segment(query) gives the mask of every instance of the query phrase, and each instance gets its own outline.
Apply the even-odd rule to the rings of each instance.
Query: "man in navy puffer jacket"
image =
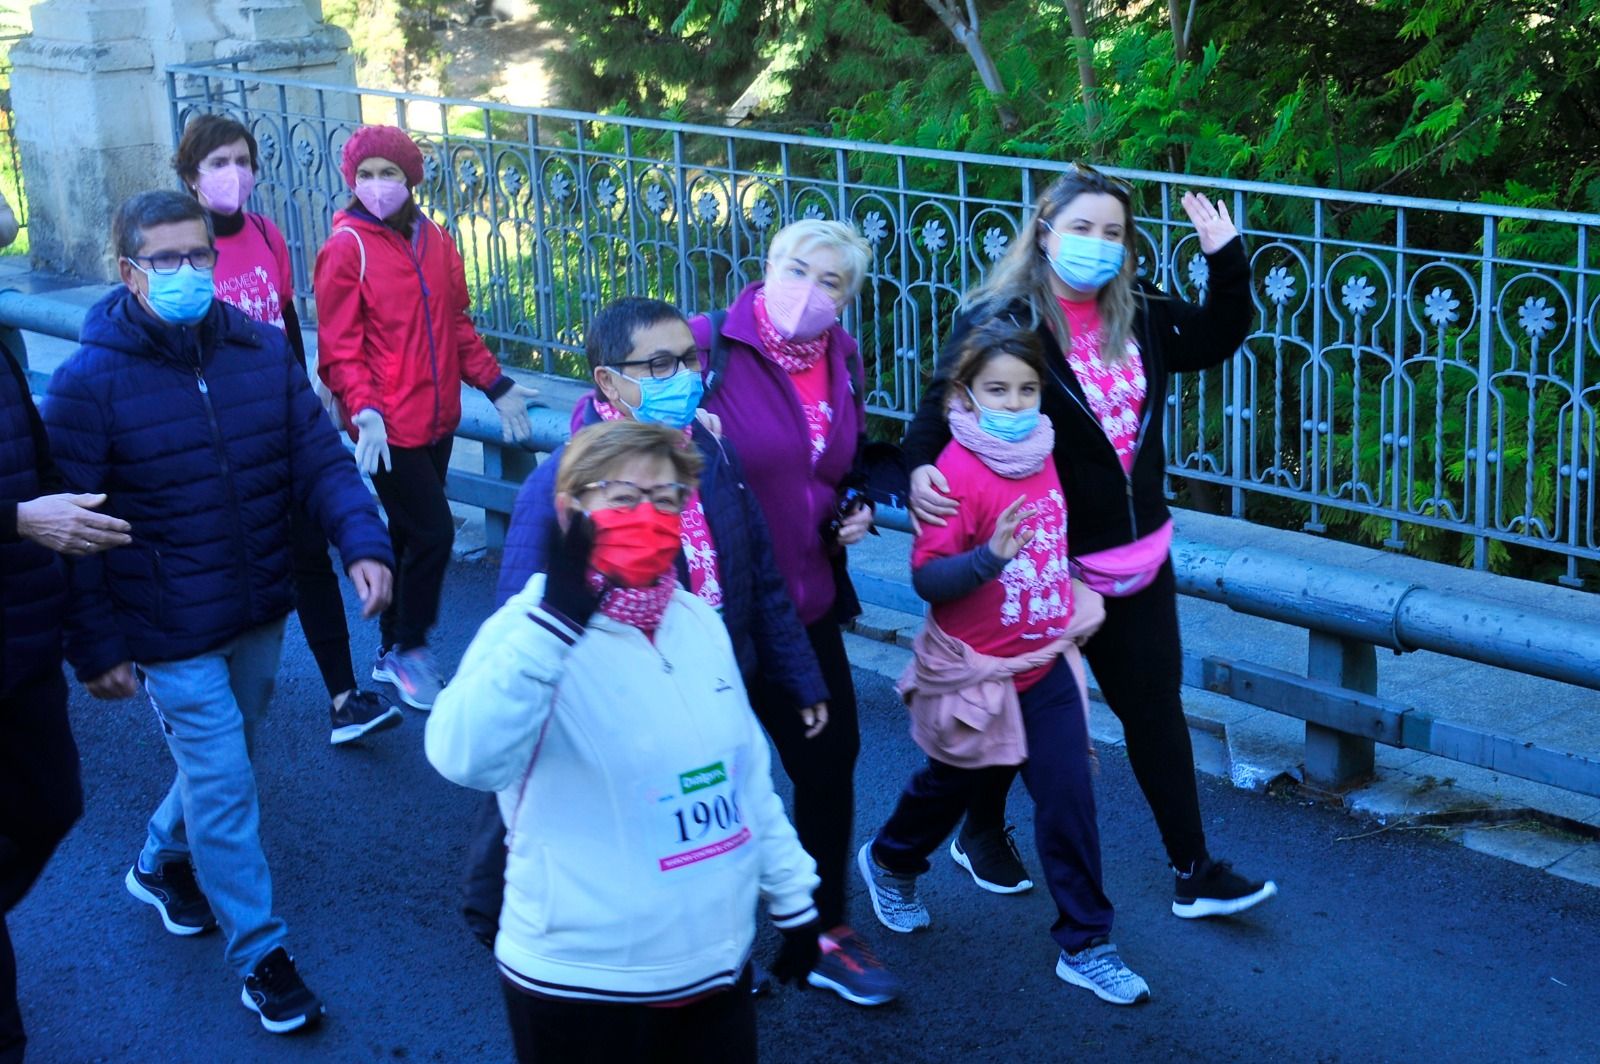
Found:
[[[222,925],[228,963],[244,981],[241,999],[273,1033],[294,1030],[316,1020],[322,1011],[284,948],[285,924],[273,913],[270,877],[259,839],[259,805],[248,747],[273,690],[286,614],[293,608],[289,514],[300,503],[338,550],[369,618],[388,601],[392,550],[372,499],[280,331],[259,325],[212,296],[213,244],[205,209],[181,192],[146,192],[119,207],[113,230],[123,284],[90,308],[79,349],[55,374],[42,410],[54,457],[67,484],[79,492],[106,492],[108,512],[131,525],[132,544],[72,566],[65,655],[91,693],[101,698],[129,698],[142,680],[177,766],[177,779],[150,821],[144,848],[124,879],[131,895],[155,907],[169,932],[189,936]]]

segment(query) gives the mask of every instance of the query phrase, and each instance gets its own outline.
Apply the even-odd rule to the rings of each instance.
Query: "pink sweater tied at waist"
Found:
[[[1027,759],[1027,744],[1014,676],[1051,665],[1058,654],[1064,656],[1077,684],[1086,720],[1088,715],[1087,680],[1079,648],[1097,631],[1105,617],[1103,598],[1076,579],[1072,588],[1074,609],[1066,631],[1060,638],[1027,654],[1006,658],[988,656],[943,631],[929,613],[914,642],[914,656],[896,685],[910,712],[912,740],[931,758],[962,769],[1021,764]]]

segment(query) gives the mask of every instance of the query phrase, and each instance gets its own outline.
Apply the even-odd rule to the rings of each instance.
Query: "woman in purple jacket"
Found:
[[[792,694],[765,676],[750,687],[751,702],[774,743],[794,787],[794,822],[803,846],[816,860],[822,884],[815,897],[823,925],[822,958],[808,980],[860,1005],[879,1005],[895,999],[899,985],[845,920],[844,896],[853,821],[853,772],[860,744],[855,692],[840,627],[860,611],[844,565],[844,549],[868,533],[873,515],[861,492],[859,453],[865,440],[865,404],[857,383],[862,377],[857,344],[838,322],[839,312],[857,294],[870,262],[870,247],[852,227],[838,222],[806,219],[779,230],[770,244],[764,280],[746,286],[723,315],[698,316],[690,324],[707,370],[705,408],[715,413],[745,463],[746,478],[770,527],[774,556],[828,685],[828,728],[808,738]],[[712,328],[717,328],[726,365],[712,366]]]

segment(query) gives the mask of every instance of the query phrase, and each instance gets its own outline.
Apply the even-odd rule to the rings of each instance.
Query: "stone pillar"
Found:
[[[29,231],[34,267],[92,279],[112,279],[116,270],[109,244],[110,219],[117,205],[132,192],[175,184],[169,163],[175,140],[165,69],[170,64],[240,57],[248,70],[353,85],[348,35],[320,21],[321,0],[45,0],[32,5],[33,34],[12,48],[12,95],[29,212]]]

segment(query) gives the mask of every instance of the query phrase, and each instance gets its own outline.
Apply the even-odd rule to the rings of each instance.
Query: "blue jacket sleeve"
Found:
[[[288,407],[291,478],[296,501],[305,506],[314,523],[339,550],[344,569],[361,560],[373,560],[392,568],[395,564],[390,538],[370,493],[362,481],[350,452],[346,449],[311,388],[307,375],[288,355],[286,342],[273,338],[284,347],[282,362]]]
[[[720,482],[738,495],[737,508],[741,510],[747,539],[748,561],[754,576],[753,636],[761,672],[773,679],[794,697],[798,707],[810,706],[829,699],[829,692],[805,629],[798,617],[773,554],[768,526],[753,493],[745,487],[742,467],[730,440],[720,441],[720,454],[728,467]]]
[[[983,584],[998,577],[1006,564],[983,543],[970,550],[956,555],[929,559],[913,571],[912,578],[913,588],[919,597],[930,603],[940,603],[957,599],[970,594]]]
[[[81,352],[58,370],[51,380],[41,412],[54,460],[67,490],[80,493],[100,493],[107,475],[110,424],[107,411],[82,375]],[[69,560],[68,571],[70,597],[65,627],[65,654],[80,681],[89,682],[132,658],[117,622],[114,607],[105,585],[103,556],[94,555]],[[140,529],[136,527],[131,531],[137,544]]]
[[[554,503],[556,473],[562,448],[558,448],[547,457],[524,482],[516,497],[505,540],[496,594],[496,608],[522,589],[533,574],[546,572],[553,543],[559,529]]]

